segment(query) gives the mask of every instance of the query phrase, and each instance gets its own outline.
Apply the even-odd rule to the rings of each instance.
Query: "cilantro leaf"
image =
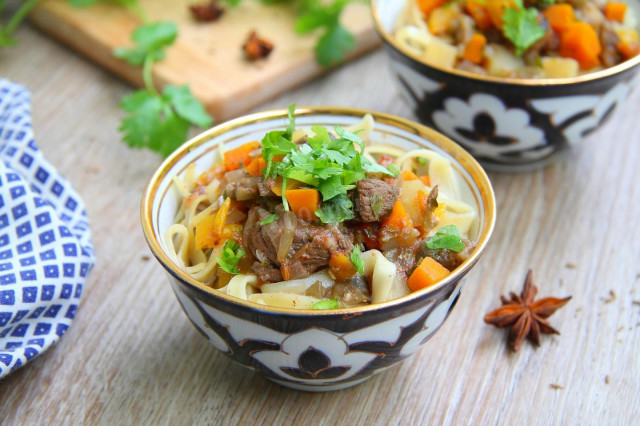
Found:
[[[454,225],[448,225],[441,228],[426,242],[426,246],[430,249],[447,249],[455,252],[459,252],[463,250],[465,246],[461,238],[458,228]]]
[[[231,274],[239,274],[237,266],[241,258],[245,255],[245,251],[240,245],[236,243],[232,240],[228,240],[225,244],[220,258],[217,258],[216,261],[221,268],[225,271]]]
[[[538,12],[535,8],[521,9],[506,8],[502,17],[504,22],[503,31],[505,37],[511,41],[516,48],[516,55],[521,56],[525,51],[539,40],[545,35],[545,30],[538,24],[537,19]]]
[[[330,200],[323,202],[321,208],[315,211],[316,216],[324,223],[338,223],[352,219],[356,216],[353,211],[353,205],[350,199],[345,194],[341,194],[330,199]]]
[[[345,58],[347,53],[355,48],[356,44],[353,34],[337,23],[329,29],[318,41],[315,47],[316,58],[319,63],[325,67],[341,63]]]
[[[139,90],[125,97],[119,106],[128,114],[122,121],[119,129],[123,134],[123,141],[129,146],[135,148],[148,148],[166,156],[173,152],[175,148],[185,141],[190,123],[176,114],[168,103],[161,97],[144,90]]]
[[[359,245],[356,245],[353,250],[350,256],[350,259],[356,270],[360,275],[364,275],[364,262],[361,256],[362,253]]]
[[[186,85],[179,87],[167,84],[163,90],[163,98],[169,102],[177,114],[177,115],[193,124],[203,128],[210,126],[213,121],[212,117],[206,112],[202,104],[194,98],[188,86]]]
[[[390,163],[387,167],[387,169],[391,174],[391,176],[395,178],[396,177],[400,174],[400,170],[399,169],[394,163]]]
[[[137,28],[132,34],[131,38],[135,42],[135,46],[127,48],[121,47],[114,49],[113,54],[117,57],[123,59],[133,65],[141,66],[149,55],[155,61],[163,60],[165,56],[164,49],[172,44],[177,37],[177,25],[173,22],[157,22],[143,25]]]
[[[326,300],[322,300],[317,302],[312,305],[312,309],[319,310],[324,310],[339,309],[338,298],[336,295],[333,299]]]
[[[278,221],[278,216],[276,214],[272,214],[260,222],[260,225],[262,226],[275,222],[277,219]]]

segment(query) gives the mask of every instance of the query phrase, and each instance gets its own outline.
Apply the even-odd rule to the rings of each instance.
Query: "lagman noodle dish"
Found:
[[[165,239],[170,254],[191,276],[219,291],[246,300],[270,306],[306,309],[334,309],[384,302],[436,284],[466,259],[474,249],[478,218],[476,208],[462,200],[460,179],[447,159],[438,153],[424,149],[406,151],[392,146],[372,143],[369,138],[375,123],[369,114],[350,128],[314,126],[295,130],[294,106],[289,109],[289,123],[286,129],[268,132],[260,142],[255,141],[227,150],[220,144],[211,168],[200,174],[192,163],[182,176],[172,180],[182,199],[174,224],[166,232]]]
[[[592,0],[559,1],[555,0],[409,0],[396,25],[395,38],[403,48],[422,58],[426,63],[444,68],[453,68],[482,75],[519,78],[569,78],[614,66],[637,55],[640,51],[638,40],[637,4],[632,2]]]

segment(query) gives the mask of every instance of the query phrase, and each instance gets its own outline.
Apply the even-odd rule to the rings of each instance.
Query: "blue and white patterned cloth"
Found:
[[[46,350],[62,336],[70,325],[76,313],[86,279],[95,262],[86,212],[79,195],[45,158],[34,142],[31,124],[30,97],[28,89],[0,78],[0,379]]]

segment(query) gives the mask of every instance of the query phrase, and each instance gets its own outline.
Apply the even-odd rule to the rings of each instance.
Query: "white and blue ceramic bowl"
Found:
[[[413,353],[438,330],[453,308],[460,295],[463,284],[462,279],[477,262],[489,239],[495,222],[495,199],[489,180],[481,167],[467,152],[447,138],[428,128],[398,117],[356,109],[313,107],[296,109],[296,127],[309,127],[313,124],[328,126],[353,124],[367,113],[372,113],[376,123],[371,138],[408,149],[427,148],[437,151],[451,160],[469,201],[478,208],[477,247],[469,258],[439,284],[396,300],[374,305],[333,311],[301,310],[274,308],[238,299],[215,290],[192,278],[175,263],[167,253],[163,236],[172,223],[179,204],[178,196],[172,187],[171,177],[182,174],[190,163],[195,162],[200,172],[210,168],[214,152],[222,142],[227,149],[254,140],[260,140],[266,132],[286,127],[287,110],[271,111],[242,117],[212,128],[183,145],[162,164],[152,177],[144,193],[141,209],[141,219],[147,241],[154,255],[167,272],[174,291],[184,311],[197,329],[211,344],[234,360],[282,385],[300,390],[325,391],[348,387],[360,383],[374,374],[394,365]]]
[[[450,137],[464,147],[489,170],[509,172],[528,171],[544,167],[564,155],[570,147],[577,145],[585,136],[599,127],[619,108],[625,107],[625,101],[631,92],[640,82],[640,55],[611,68],[573,78],[561,79],[520,79],[483,76],[469,72],[431,65],[396,42],[393,36],[397,19],[407,0],[371,0],[376,29],[381,36],[400,90],[420,121]]]

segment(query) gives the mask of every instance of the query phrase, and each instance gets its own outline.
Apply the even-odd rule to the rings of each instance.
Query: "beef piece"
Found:
[[[255,206],[250,209],[243,231],[243,244],[258,261],[253,264],[253,270],[265,281],[275,278],[296,279],[305,277],[328,264],[332,253],[337,252],[350,253],[353,249],[353,235],[343,225],[312,225],[302,220],[297,220],[295,233],[286,259],[282,264],[278,261],[277,252],[282,234],[283,221],[281,216],[285,213],[280,213],[280,219],[264,226],[259,223],[270,216],[269,212],[261,207]],[[271,271],[267,271],[269,267],[273,269],[280,267],[282,277],[278,277]]]
[[[260,192],[260,185],[262,182],[262,177],[258,176],[251,176],[244,168],[226,173],[222,183],[224,185],[226,196],[238,201],[243,201],[256,199]]]
[[[429,249],[423,242],[419,246],[420,248],[418,253],[419,257],[430,257],[437,261],[451,272],[454,269],[467,259],[476,246],[475,242],[462,238],[465,248],[459,252],[455,252],[447,249]]]
[[[265,225],[260,225],[260,222],[264,220],[271,215],[268,211],[258,206],[255,206],[250,209],[243,231],[243,244],[254,256],[260,263],[269,263],[280,266],[277,260],[277,249],[280,239],[281,230],[278,221],[273,222]]]
[[[376,222],[385,218],[390,214],[397,199],[399,194],[398,188],[378,179],[366,179],[358,181],[354,196],[354,205],[356,214],[363,223]]]
[[[280,269],[269,263],[262,263],[257,261],[253,263],[252,268],[258,277],[262,282],[279,282],[283,280],[282,275]]]
[[[288,257],[281,268],[284,279],[297,279],[305,277],[328,264],[332,253],[341,252],[349,255],[353,249],[354,235],[342,225],[311,225],[299,219]]]
[[[618,36],[614,29],[612,24],[605,20],[600,32],[600,40],[602,47],[600,57],[602,64],[606,67],[611,67],[621,62],[621,56],[617,50],[616,46],[620,41]]]

